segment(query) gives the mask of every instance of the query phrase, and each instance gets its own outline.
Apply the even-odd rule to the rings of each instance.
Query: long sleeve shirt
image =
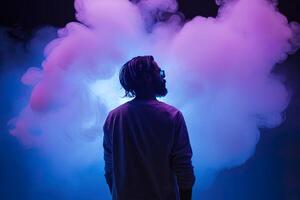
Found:
[[[195,181],[195,177],[191,160],[192,154],[187,128],[182,113],[172,106],[157,100],[135,100],[135,99],[118,107],[110,112],[103,126],[104,134],[103,142],[105,166],[105,177],[112,193],[112,200],[178,200],[179,196],[178,189],[191,189]]]

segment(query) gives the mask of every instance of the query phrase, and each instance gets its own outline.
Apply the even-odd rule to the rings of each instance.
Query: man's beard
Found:
[[[159,83],[158,85],[157,83],[156,90],[156,97],[163,97],[167,95],[168,91],[165,85],[165,83]]]

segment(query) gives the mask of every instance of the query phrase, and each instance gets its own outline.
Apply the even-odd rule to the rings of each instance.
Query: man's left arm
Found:
[[[103,129],[103,134],[104,132],[103,139],[104,156],[105,166],[105,175],[106,181],[109,187],[111,194],[112,192],[112,185],[113,181],[112,176],[112,141],[111,134],[110,130],[111,130],[110,126],[111,126],[109,118],[109,116],[108,116],[104,124]]]

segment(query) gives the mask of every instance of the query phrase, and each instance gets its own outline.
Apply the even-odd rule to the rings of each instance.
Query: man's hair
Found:
[[[124,97],[135,97],[136,95],[136,89],[141,88],[141,84],[143,81],[143,73],[148,72],[152,69],[154,60],[153,56],[138,56],[133,58],[124,64],[121,69],[119,75],[119,79],[122,86],[125,90],[125,94]]]

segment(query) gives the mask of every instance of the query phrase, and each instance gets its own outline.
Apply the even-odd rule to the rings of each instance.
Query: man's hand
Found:
[[[179,189],[180,196],[180,200],[191,200],[192,198],[192,188],[190,189]]]

